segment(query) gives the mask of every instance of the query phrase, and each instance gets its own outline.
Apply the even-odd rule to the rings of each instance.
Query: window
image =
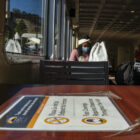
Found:
[[[66,10],[66,1],[64,0],[49,0],[49,16],[48,33],[48,59],[58,60],[68,60],[69,55],[70,51],[70,40],[72,41],[69,36],[73,34],[70,34],[70,20]]]
[[[21,54],[28,55],[39,56],[43,55],[44,45],[43,39],[44,35],[43,30],[44,13],[43,12],[44,8],[43,6],[46,1],[47,0],[6,0],[6,15],[5,34],[5,49],[6,53]]]
[[[7,0],[6,16],[5,37],[5,48],[6,54],[10,54],[10,57],[12,54],[12,58],[16,54],[20,54],[25,56],[45,56],[47,60],[48,59],[58,60],[68,60],[70,54],[72,43],[71,45],[72,39],[72,35],[71,24],[68,11],[67,10],[66,4],[66,0],[35,0],[37,1],[31,0]]]

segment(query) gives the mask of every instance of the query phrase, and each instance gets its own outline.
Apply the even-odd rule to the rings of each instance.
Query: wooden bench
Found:
[[[41,60],[40,63],[40,82],[46,84],[75,84],[100,85],[104,85],[108,84],[108,62],[82,62],[64,61],[51,61]]]

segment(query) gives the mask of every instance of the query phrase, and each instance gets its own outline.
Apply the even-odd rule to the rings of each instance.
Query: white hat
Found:
[[[37,44],[40,44],[40,39],[36,38],[29,38],[29,40]]]
[[[90,42],[90,39],[81,39],[78,41],[78,45],[80,45],[86,42]]]

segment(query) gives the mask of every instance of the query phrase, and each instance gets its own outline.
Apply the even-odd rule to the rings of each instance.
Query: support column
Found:
[[[6,63],[5,55],[4,54],[4,46],[5,48],[4,43],[4,32],[5,18],[5,14],[6,2],[5,4],[6,0],[0,0],[0,65]]]

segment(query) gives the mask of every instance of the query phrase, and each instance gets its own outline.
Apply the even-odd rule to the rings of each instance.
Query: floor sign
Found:
[[[116,131],[125,129],[129,127],[129,123],[125,119],[124,115],[121,114],[119,109],[116,106],[112,100],[106,96],[22,96],[0,115],[0,129],[5,130],[42,130],[69,131]]]

